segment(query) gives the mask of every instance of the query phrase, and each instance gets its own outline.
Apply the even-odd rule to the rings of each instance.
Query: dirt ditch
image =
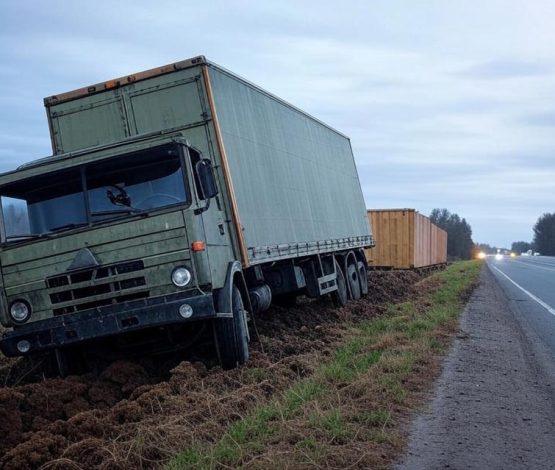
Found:
[[[274,307],[256,319],[260,340],[251,344],[252,355],[247,367],[224,372],[218,367],[207,368],[203,363],[182,362],[173,366],[146,361],[139,362],[121,361],[114,362],[100,373],[59,379],[34,379],[30,383],[0,387],[0,467],[6,469],[57,468],[90,468],[113,469],[156,468],[179,450],[192,444],[217,440],[230,423],[246,414],[258,404],[267,402],[274,393],[283,390],[300,377],[309,375],[334,349],[348,331],[348,324],[383,314],[385,302],[399,301],[411,295],[414,285],[423,275],[405,271],[374,271],[369,274],[370,296],[341,309],[334,309],[330,301],[301,299],[295,308]],[[18,364],[0,357],[0,365],[6,374],[18,374]]]

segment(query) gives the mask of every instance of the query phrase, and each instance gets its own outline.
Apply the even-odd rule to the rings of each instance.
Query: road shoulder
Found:
[[[511,468],[553,468],[555,453],[552,440],[555,430],[555,410],[553,396],[555,385],[550,356],[539,347],[533,332],[518,319],[519,313],[517,306],[511,304],[488,268],[484,266],[480,279],[480,284],[473,294],[461,318],[460,331],[445,362],[443,372],[436,385],[432,401],[427,410],[414,421],[411,430],[408,452],[398,469],[423,469],[446,468],[456,469]]]

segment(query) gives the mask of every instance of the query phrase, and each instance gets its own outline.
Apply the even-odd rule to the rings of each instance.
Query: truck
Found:
[[[61,375],[73,372],[84,349],[101,344],[101,351],[164,349],[194,344],[194,339],[206,333],[223,368],[232,368],[249,360],[250,329],[257,313],[266,311],[274,300],[290,305],[300,294],[314,298],[328,296],[339,307],[368,293],[366,249],[374,244],[349,138],[333,128],[201,56],[44,98],[54,154],[0,175],[0,322],[7,328],[0,343],[0,350],[7,356],[23,356],[44,353],[52,357]]]

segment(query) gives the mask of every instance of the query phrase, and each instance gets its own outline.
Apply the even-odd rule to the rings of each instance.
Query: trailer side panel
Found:
[[[288,258],[293,256],[353,247],[371,246],[371,233],[350,143],[346,137],[271,95],[227,72],[212,66],[210,76],[219,123],[228,160],[250,264]]]

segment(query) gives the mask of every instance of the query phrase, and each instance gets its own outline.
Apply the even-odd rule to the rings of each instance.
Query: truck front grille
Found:
[[[147,285],[144,276],[127,277],[121,280],[122,275],[141,271],[145,268],[142,259],[108,266],[102,266],[50,278],[46,280],[48,288],[56,291],[48,293],[53,307],[53,315],[61,315],[89,309],[147,297],[150,293],[146,290],[137,292],[136,289]],[[130,288],[135,292],[129,293]],[[68,289],[60,289],[66,286]]]

